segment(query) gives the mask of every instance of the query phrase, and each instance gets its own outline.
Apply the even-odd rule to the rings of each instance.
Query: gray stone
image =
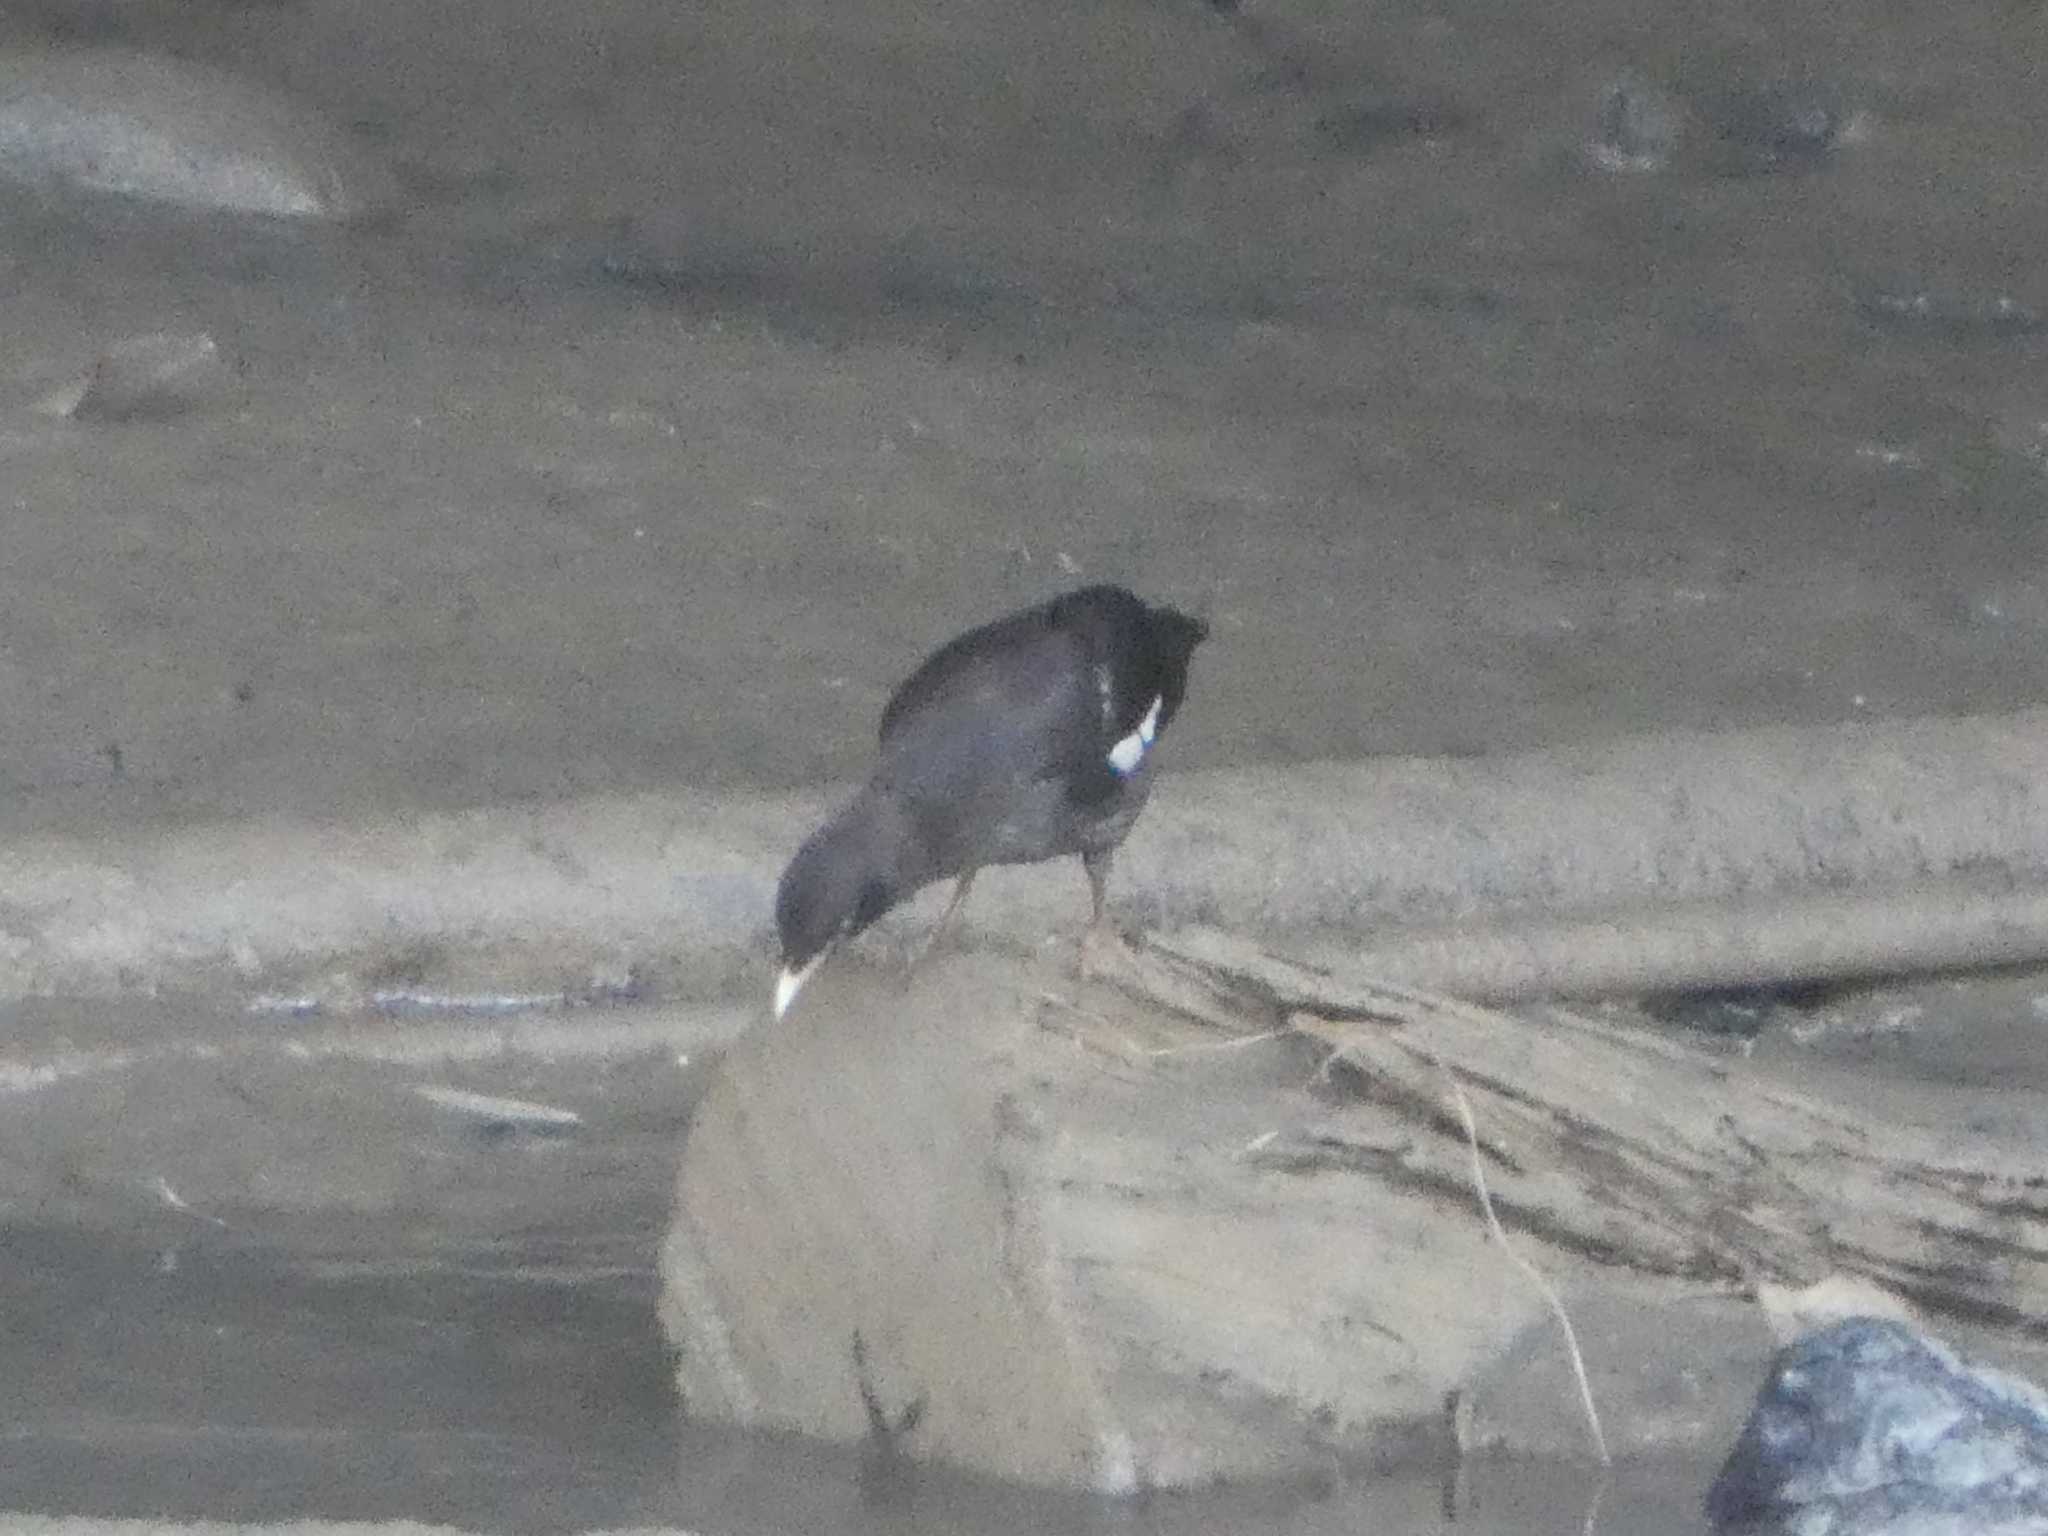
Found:
[[[112,194],[199,208],[292,218],[351,219],[389,203],[392,185],[345,135],[310,108],[272,90],[205,65],[124,49],[58,49],[0,53],[0,178],[37,186]]]
[[[1807,1335],[1780,1352],[1744,1431],[1707,1496],[1707,1511],[1718,1529],[1780,1532],[1795,1536],[2035,1536],[2048,1531],[2048,1395],[2022,1379],[1965,1361],[1944,1346],[1897,1321],[1853,1317]]]

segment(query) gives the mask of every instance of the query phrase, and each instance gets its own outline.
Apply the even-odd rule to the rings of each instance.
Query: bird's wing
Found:
[[[1022,611],[966,631],[931,654],[895,691],[885,706],[878,733],[885,748],[898,730],[934,705],[945,702],[957,689],[976,685],[957,681],[1004,657],[1027,654],[1049,637],[1052,629],[1044,606]]]
[[[1125,588],[1102,585],[1079,589],[969,630],[935,651],[897,689],[883,711],[879,735],[885,747],[904,722],[966,688],[984,665],[1024,668],[1040,653],[1066,655],[1076,677],[1090,680],[1079,697],[1090,700],[1097,714],[1097,745],[1104,750],[1143,722],[1164,693],[1164,717],[1170,717],[1179,701],[1187,655],[1206,627],[1169,609],[1153,611]]]
[[[1038,623],[1012,628],[1002,621],[937,652],[898,692],[885,713],[882,742],[884,769],[892,786],[914,802],[988,806],[1013,788],[1059,781],[1074,801],[1084,805],[1113,791],[1117,780],[1108,762],[1097,661],[1082,637]]]

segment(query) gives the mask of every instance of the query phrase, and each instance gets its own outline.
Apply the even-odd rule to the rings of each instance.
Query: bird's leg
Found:
[[[934,950],[952,923],[971,890],[977,871],[971,868],[956,879],[952,894],[945,908],[924,942],[912,958],[909,969],[914,972]]]
[[[1134,959],[1131,949],[1109,919],[1106,906],[1106,890],[1115,849],[1083,851],[1082,858],[1091,889],[1092,903],[1091,921],[1082,939],[1080,967],[1083,977],[1093,977],[1109,966],[1126,965]]]
[[[1082,858],[1085,872],[1091,888],[1092,906],[1090,932],[1099,931],[1106,926],[1106,894],[1109,875],[1114,855],[1113,849],[1083,851]]]

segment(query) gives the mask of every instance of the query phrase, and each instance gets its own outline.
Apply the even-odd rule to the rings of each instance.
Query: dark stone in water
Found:
[[[1780,1352],[1751,1417],[1706,1497],[1706,1512],[1717,1530],[1811,1536],[2048,1536],[2048,1394],[2019,1378],[1964,1362],[1945,1347],[1897,1322],[1854,1317],[1808,1334]]]
[[[1787,1014],[1807,1014],[1825,1006],[1846,990],[1838,983],[1810,982],[1786,982],[1756,986],[1654,994],[1640,1000],[1644,1012],[1661,1023],[1705,1034],[1754,1040]]]
[[[1588,153],[1596,166],[1611,171],[1649,171],[1662,169],[1669,163],[1679,140],[1679,112],[1669,95],[1628,74],[1609,84],[1601,94]]]
[[[1367,152],[1395,142],[1440,140],[1467,126],[1466,115],[1454,106],[1440,102],[1386,98],[1368,98],[1349,102],[1321,114],[1313,121],[1315,130],[1329,146],[1340,151]]]
[[[1858,297],[1858,310],[1866,320],[1888,329],[1925,334],[1956,342],[2037,334],[2043,327],[2043,318],[2036,309],[2010,294],[1913,290],[1874,290]]]
[[[1734,93],[1707,104],[1706,111],[1724,145],[1735,158],[1724,168],[1736,174],[1760,174],[1812,166],[1841,146],[1849,132],[1854,113],[1830,92],[1819,88],[1771,89]]]

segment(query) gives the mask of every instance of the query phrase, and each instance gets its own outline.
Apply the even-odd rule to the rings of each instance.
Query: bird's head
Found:
[[[884,823],[865,802],[857,802],[804,843],[785,870],[778,887],[775,914],[783,966],[775,988],[775,1017],[781,1018],[804,983],[840,941],[860,933],[897,904],[903,893],[897,873],[899,860]]]
[[[1172,608],[1162,606],[1153,608],[1149,615],[1149,646],[1158,694],[1164,704],[1160,728],[1176,714],[1185,696],[1192,655],[1196,647],[1210,636],[1206,621]]]

